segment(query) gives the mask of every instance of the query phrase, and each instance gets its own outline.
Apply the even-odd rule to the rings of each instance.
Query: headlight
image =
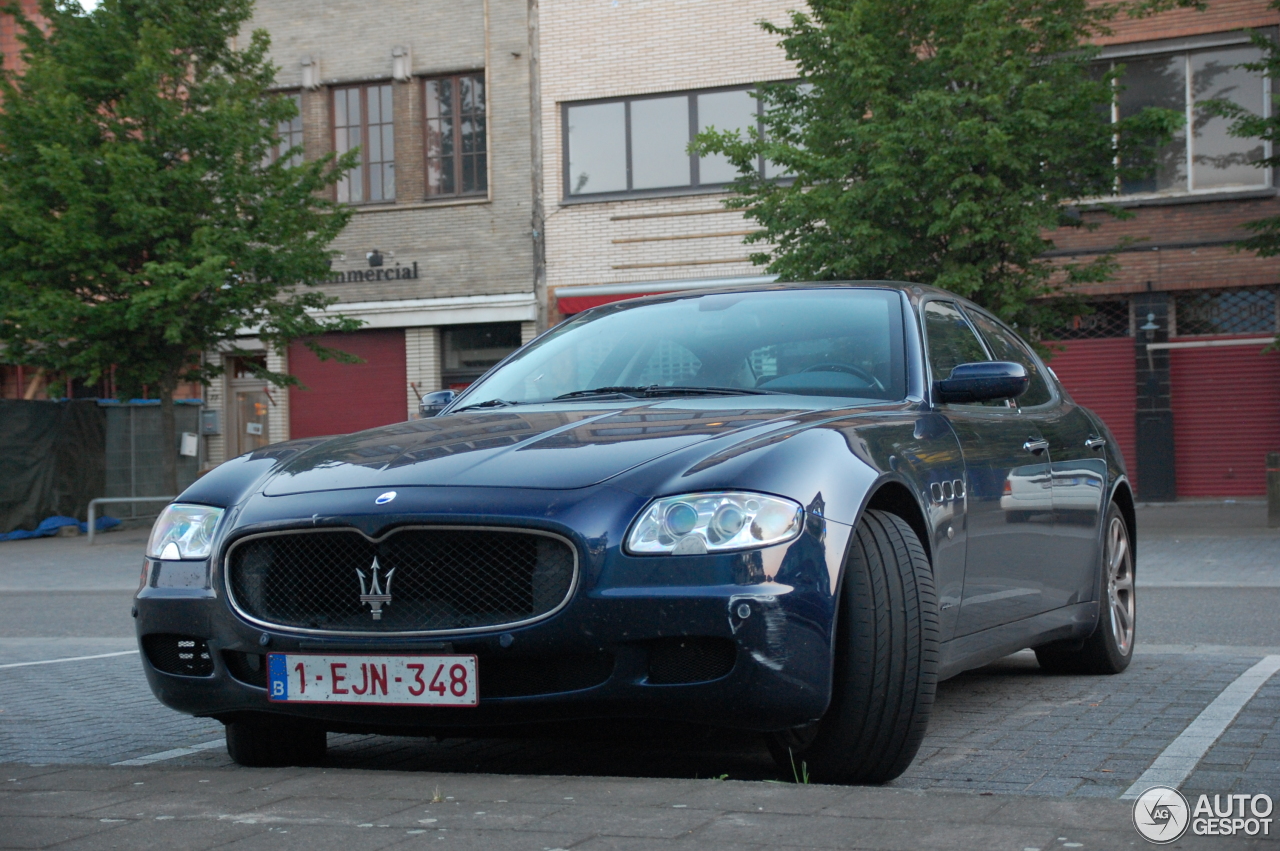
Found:
[[[154,524],[146,551],[148,557],[166,560],[193,560],[209,558],[212,546],[214,533],[224,512],[223,508],[186,504],[171,504],[165,508]]]
[[[631,554],[663,554],[688,555],[738,550],[782,543],[798,536],[803,526],[803,507],[789,499],[744,492],[719,492],[690,494],[659,499],[650,504],[634,523],[625,547]]]

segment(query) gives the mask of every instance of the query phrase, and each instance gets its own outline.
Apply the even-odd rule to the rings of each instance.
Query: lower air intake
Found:
[[[686,684],[710,681],[726,676],[733,669],[736,659],[736,648],[733,642],[727,639],[707,637],[683,637],[663,639],[653,642],[650,646],[648,682],[654,684]]]
[[[142,637],[143,649],[149,661],[156,669],[168,674],[198,677],[207,677],[213,674],[214,667],[212,658],[205,639],[194,636],[175,634],[152,634]]]

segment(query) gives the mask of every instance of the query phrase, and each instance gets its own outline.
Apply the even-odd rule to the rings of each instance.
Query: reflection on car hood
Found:
[[[655,458],[732,431],[788,421],[801,413],[827,407],[831,401],[807,406],[803,397],[753,399],[748,407],[739,396],[622,406],[609,403],[568,407],[561,405],[471,412],[403,423],[326,440],[285,461],[263,490],[269,496],[345,488],[440,485],[545,488],[577,488],[596,484]]]

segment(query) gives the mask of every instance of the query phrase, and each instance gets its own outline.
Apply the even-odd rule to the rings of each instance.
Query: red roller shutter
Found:
[[[1260,354],[1266,346],[1256,345],[1181,349],[1171,351],[1171,384],[1177,492],[1179,497],[1263,496],[1266,492],[1265,454],[1280,450],[1280,354]]]
[[[407,383],[405,337],[402,328],[327,335],[318,340],[322,345],[342,350],[362,358],[365,363],[345,364],[332,360],[322,361],[301,343],[292,344],[289,351],[289,369],[307,389],[290,388],[290,437],[297,438],[347,433],[407,420]]]
[[[1131,481],[1137,490],[1136,449],[1136,367],[1134,341],[1128,337],[1075,340],[1066,343],[1066,348],[1051,359],[1049,365],[1076,402],[1096,413],[1106,424],[1115,438],[1126,463]]]

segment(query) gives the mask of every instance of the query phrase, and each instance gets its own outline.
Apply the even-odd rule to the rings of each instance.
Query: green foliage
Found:
[[[1042,256],[1055,246],[1046,235],[1061,227],[1084,227],[1068,202],[1112,195],[1120,177],[1141,175],[1152,167],[1154,151],[1185,120],[1179,112],[1155,109],[1110,124],[1115,74],[1099,71],[1089,43],[1117,13],[1146,14],[1177,3],[1099,4],[1075,0],[811,0],[809,13],[794,13],[785,27],[764,23],[799,70],[800,82],[762,85],[765,136],[708,131],[694,141],[696,151],[725,153],[741,172],[729,203],[762,226],[748,241],[775,246],[752,259],[785,279],[897,279],[935,285],[975,300],[1008,321],[1026,326],[1055,327],[1070,299],[1045,300],[1071,284],[1105,280],[1116,266],[1110,254],[1088,263],[1056,263]],[[764,180],[755,173],[760,156],[794,179]]]
[[[1208,111],[1234,119],[1230,132],[1234,136],[1246,138],[1261,138],[1271,143],[1273,156],[1255,162],[1259,168],[1280,166],[1280,103],[1274,102],[1269,117],[1258,116],[1237,104],[1226,101],[1214,101],[1203,104]],[[1253,236],[1238,243],[1239,247],[1265,257],[1280,255],[1280,216],[1272,216],[1246,223],[1244,227],[1253,232]],[[1251,37],[1254,44],[1263,51],[1263,59],[1257,63],[1248,63],[1242,66],[1270,77],[1273,95],[1280,84],[1280,47],[1275,40],[1259,32],[1252,32]],[[1271,7],[1280,11],[1280,0],[1273,0]]]
[[[139,395],[145,385],[167,398],[181,379],[208,382],[222,371],[218,363],[202,363],[201,352],[236,350],[236,338],[248,329],[276,348],[327,331],[353,330],[360,323],[341,317],[316,318],[309,314],[335,301],[310,288],[328,275],[331,243],[351,214],[321,196],[354,161],[330,157],[289,168],[287,156],[269,161],[277,124],[297,114],[293,101],[269,95],[276,71],[267,59],[267,33],[238,34],[251,15],[252,0],[107,0],[87,15],[74,0],[43,0],[40,13],[51,25],[44,29],[23,18],[22,73],[0,77],[0,333],[6,359],[93,381],[111,368],[122,396]],[[289,375],[262,373],[276,384],[296,383]],[[311,344],[321,356],[352,358]]]

